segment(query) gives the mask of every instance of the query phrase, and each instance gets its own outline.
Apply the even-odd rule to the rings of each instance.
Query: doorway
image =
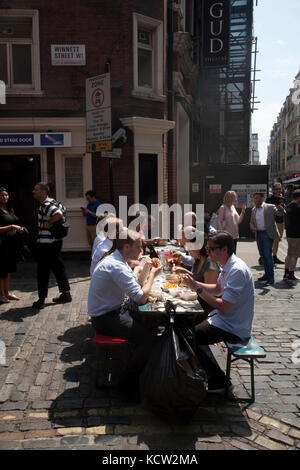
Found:
[[[158,204],[158,161],[157,154],[139,154],[139,202],[147,207],[149,213],[151,209],[151,204]]]
[[[30,234],[30,240],[33,241],[35,237],[36,226],[35,215],[37,207],[37,203],[33,200],[32,191],[35,184],[39,181],[41,176],[40,165],[40,155],[0,155],[0,185],[6,188],[10,196],[11,204],[17,216],[20,220],[20,224],[26,227]]]

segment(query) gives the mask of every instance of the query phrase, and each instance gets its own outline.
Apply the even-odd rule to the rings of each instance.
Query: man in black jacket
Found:
[[[300,189],[293,191],[293,198],[291,203],[287,206],[286,213],[285,221],[286,225],[286,231],[288,246],[288,252],[287,256],[285,260],[285,269],[284,280],[290,280],[294,281],[299,280],[295,275],[295,270],[297,263],[298,257],[300,257]]]
[[[280,260],[277,256],[279,245],[279,243],[282,239],[283,234],[284,230],[284,216],[283,212],[275,215],[275,221],[277,225],[280,237],[275,239],[273,243],[273,247],[272,249],[274,264],[284,264],[284,262]],[[281,207],[285,210],[286,204],[285,199],[282,195],[282,186],[280,182],[278,182],[273,184],[273,194],[266,199],[266,203],[275,205],[277,208]]]

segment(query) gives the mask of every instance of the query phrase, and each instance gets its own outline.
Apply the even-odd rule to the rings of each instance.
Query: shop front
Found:
[[[44,181],[48,183],[56,200],[63,202],[67,209],[68,219],[71,228],[69,234],[64,241],[63,251],[85,251],[90,250],[86,235],[85,219],[82,215],[80,207],[86,205],[85,192],[92,188],[92,169],[91,154],[86,153],[85,144],[85,118],[2,118],[0,122],[0,185],[5,187],[9,191],[14,209],[21,221],[28,229],[33,240],[35,233],[35,217],[37,205],[32,196],[33,186],[39,181]]]

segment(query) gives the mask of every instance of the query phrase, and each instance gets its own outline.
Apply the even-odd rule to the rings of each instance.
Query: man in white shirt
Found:
[[[257,246],[264,266],[265,272],[264,276],[258,279],[260,281],[266,281],[268,285],[274,285],[274,261],[272,251],[274,240],[280,236],[275,219],[275,216],[279,213],[283,214],[284,210],[283,206],[278,206],[278,208],[272,204],[268,204],[264,202],[264,195],[260,193],[255,193],[254,198],[255,207],[252,210],[250,222],[250,228],[256,235]]]
[[[224,373],[214,359],[207,345],[225,341],[235,344],[239,343],[246,344],[252,335],[252,324],[254,313],[254,285],[251,271],[243,261],[234,254],[234,240],[228,232],[220,231],[215,234],[210,234],[207,243],[207,250],[212,261],[219,263],[223,267],[216,284],[211,285],[197,282],[189,275],[185,275],[185,284],[197,292],[199,297],[215,309],[209,315],[208,319],[196,326],[196,343],[199,348],[197,352],[200,362],[208,374],[208,386],[210,392],[223,392],[230,386]]]
[[[123,228],[123,221],[115,217],[109,217],[105,219],[105,224],[101,232],[105,238],[97,246],[92,255],[90,270],[91,277],[98,263],[102,258],[105,253],[112,249],[113,245],[113,241],[116,237],[117,233]]]
[[[113,253],[104,258],[97,266],[92,276],[88,297],[88,309],[92,323],[97,333],[109,336],[119,337],[127,340],[135,345],[135,349],[126,372],[126,386],[131,385],[134,391],[137,387],[139,376],[158,338],[155,333],[148,329],[140,322],[131,316],[130,311],[121,308],[126,295],[139,305],[146,303],[154,280],[161,271],[163,266],[154,268],[151,263],[146,263],[138,280],[128,263],[138,259],[142,252],[142,239],[138,233],[124,228],[115,241],[116,249]]]

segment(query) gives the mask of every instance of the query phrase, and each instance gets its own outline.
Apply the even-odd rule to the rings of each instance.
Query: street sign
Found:
[[[111,137],[111,98],[110,73],[106,73],[86,80],[86,132],[87,152],[95,152],[111,150],[112,146]]]
[[[115,148],[111,151],[102,151],[101,153],[101,157],[112,158],[120,158],[122,154],[122,149],[120,148]]]
[[[86,54],[85,45],[62,44],[60,45],[51,45],[51,64],[54,66],[86,66]]]
[[[0,134],[0,148],[13,148],[20,147],[18,148],[32,147],[36,148],[43,147],[72,147],[72,137],[70,132],[51,132],[49,133],[29,133],[7,134]]]

